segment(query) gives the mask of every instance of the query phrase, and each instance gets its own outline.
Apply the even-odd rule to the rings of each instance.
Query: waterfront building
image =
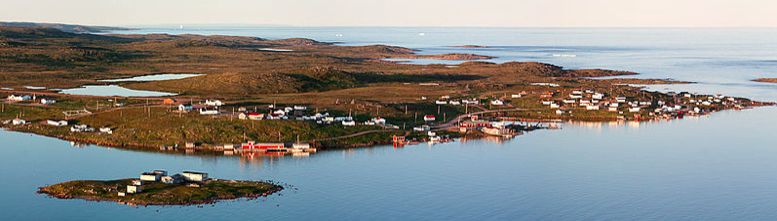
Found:
[[[65,120],[53,119],[49,119],[48,121],[47,119],[47,124],[53,126],[64,126],[68,125],[68,122]]]
[[[164,174],[151,172],[143,172],[145,173],[141,173],[140,178],[141,181],[151,181],[155,182],[159,181]]]
[[[139,193],[142,192],[142,188],[141,186],[133,185],[129,185],[128,184],[126,193],[131,194],[135,193]]]
[[[208,179],[208,174],[203,172],[185,171],[182,174],[186,181],[195,182],[202,182]]]

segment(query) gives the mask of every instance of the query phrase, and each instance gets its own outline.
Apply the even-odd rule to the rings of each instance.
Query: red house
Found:
[[[247,142],[249,143],[243,143],[242,145],[242,149],[247,150],[281,150],[285,149],[285,147],[283,143],[255,143],[252,141]]]
[[[435,116],[433,115],[428,115],[424,116],[424,121],[435,121]]]

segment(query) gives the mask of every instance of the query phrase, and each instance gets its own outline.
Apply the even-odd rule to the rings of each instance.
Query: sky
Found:
[[[777,7],[777,0],[539,0],[295,0],[0,0],[0,21],[17,21],[124,26],[181,24],[185,25],[208,24],[279,25],[306,26],[459,26],[522,27],[777,27],[777,16],[772,14]]]

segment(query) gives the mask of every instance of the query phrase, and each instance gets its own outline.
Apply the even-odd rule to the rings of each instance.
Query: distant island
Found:
[[[247,181],[224,180],[209,178],[207,173],[185,171],[181,174],[167,176],[167,171],[157,170],[155,171],[142,173],[139,179],[132,178],[113,180],[84,180],[70,181],[39,188],[38,194],[45,194],[62,199],[83,199],[93,201],[112,201],[124,204],[144,206],[153,205],[191,205],[211,203],[223,200],[264,197],[284,189],[281,186],[265,182]]]
[[[488,48],[488,46],[474,45],[461,45],[459,46],[450,46],[452,47],[467,48]]]
[[[754,81],[758,82],[773,83],[777,83],[777,78],[761,78],[753,80]]]
[[[429,59],[452,60],[479,60],[492,59],[496,57],[472,54],[458,53],[446,53],[448,54],[426,55],[418,55],[414,54],[402,55],[398,55],[390,57],[391,58],[400,59],[404,58],[405,59]]]
[[[75,25],[70,24],[48,23],[20,22],[0,22],[0,26],[6,26],[29,27],[40,27],[56,29],[64,32],[79,33],[101,33],[109,31],[130,30],[136,30],[131,28],[114,27],[104,26],[97,26]]]

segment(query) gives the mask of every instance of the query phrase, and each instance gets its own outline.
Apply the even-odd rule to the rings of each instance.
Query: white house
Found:
[[[601,107],[592,105],[590,106],[586,106],[586,110],[599,110],[599,108]]]
[[[430,127],[428,125],[424,125],[422,126],[414,127],[413,130],[416,131],[426,131],[430,130]]]
[[[179,174],[175,174],[171,176],[163,176],[160,178],[160,182],[167,184],[180,184],[184,182],[185,182],[185,178],[183,175]]]
[[[209,106],[216,106],[214,107],[222,106],[223,104],[220,100],[210,99],[209,99],[205,101],[205,104]]]
[[[26,121],[22,119],[16,118],[17,119],[13,119],[12,122],[13,125],[21,125],[26,124]]]
[[[625,103],[626,101],[626,97],[616,97],[616,102],[621,103]]]
[[[47,119],[47,124],[53,126],[64,126],[68,125],[68,122],[65,120],[61,120],[49,119],[48,121]]]
[[[139,193],[142,192],[142,187],[140,186],[133,185],[129,185],[128,184],[126,193],[131,194],[135,193]]]
[[[523,96],[520,94],[513,94],[512,93],[511,98],[520,98]]]
[[[276,110],[272,112],[272,114],[281,115],[285,115],[286,113],[286,111],[282,110]]]
[[[555,109],[556,109],[560,108],[560,105],[554,102],[552,102],[551,101],[550,108]]]
[[[437,104],[440,105],[448,104],[447,103],[446,101],[438,100],[434,102]]]
[[[349,121],[343,121],[341,122],[343,126],[355,126],[356,122],[355,124],[355,121],[351,120]]]
[[[462,104],[458,101],[449,101],[449,104],[452,105],[457,106]]]
[[[604,95],[600,93],[596,93],[592,95],[592,99],[596,99],[600,100],[603,99]]]
[[[630,107],[629,112],[638,112],[642,109],[639,107],[632,107],[634,108],[631,108]]]
[[[7,100],[12,101],[23,101],[30,100],[33,98],[28,95],[9,95],[7,98]]]
[[[143,172],[145,173],[141,173],[140,178],[141,181],[151,181],[156,182],[160,180],[162,176],[167,175],[162,173],[147,172]]]
[[[499,100],[492,100],[491,103],[493,105],[500,106],[504,104],[503,101]]]
[[[561,115],[565,113],[565,111],[560,109],[559,109],[554,112],[558,115]]]
[[[385,119],[380,117],[375,117],[377,118],[373,118],[372,121],[377,124],[385,124],[386,122],[386,120]]]
[[[72,126],[70,129],[71,132],[91,132],[95,130],[95,129],[87,125],[83,124],[79,124]]]
[[[212,108],[201,108],[199,111],[201,115],[214,115],[219,114],[219,113],[218,109]]]
[[[189,111],[193,110],[193,106],[189,105],[179,104],[178,109],[180,111]]]
[[[185,171],[182,174],[184,177],[186,181],[196,182],[200,182],[204,181],[208,179],[208,174],[203,172]]]
[[[108,127],[100,127],[99,130],[100,133],[107,134],[112,134],[112,129]]]
[[[40,103],[43,104],[52,104],[57,102],[56,100],[48,99],[44,99],[46,98],[42,99],[41,99]]]

